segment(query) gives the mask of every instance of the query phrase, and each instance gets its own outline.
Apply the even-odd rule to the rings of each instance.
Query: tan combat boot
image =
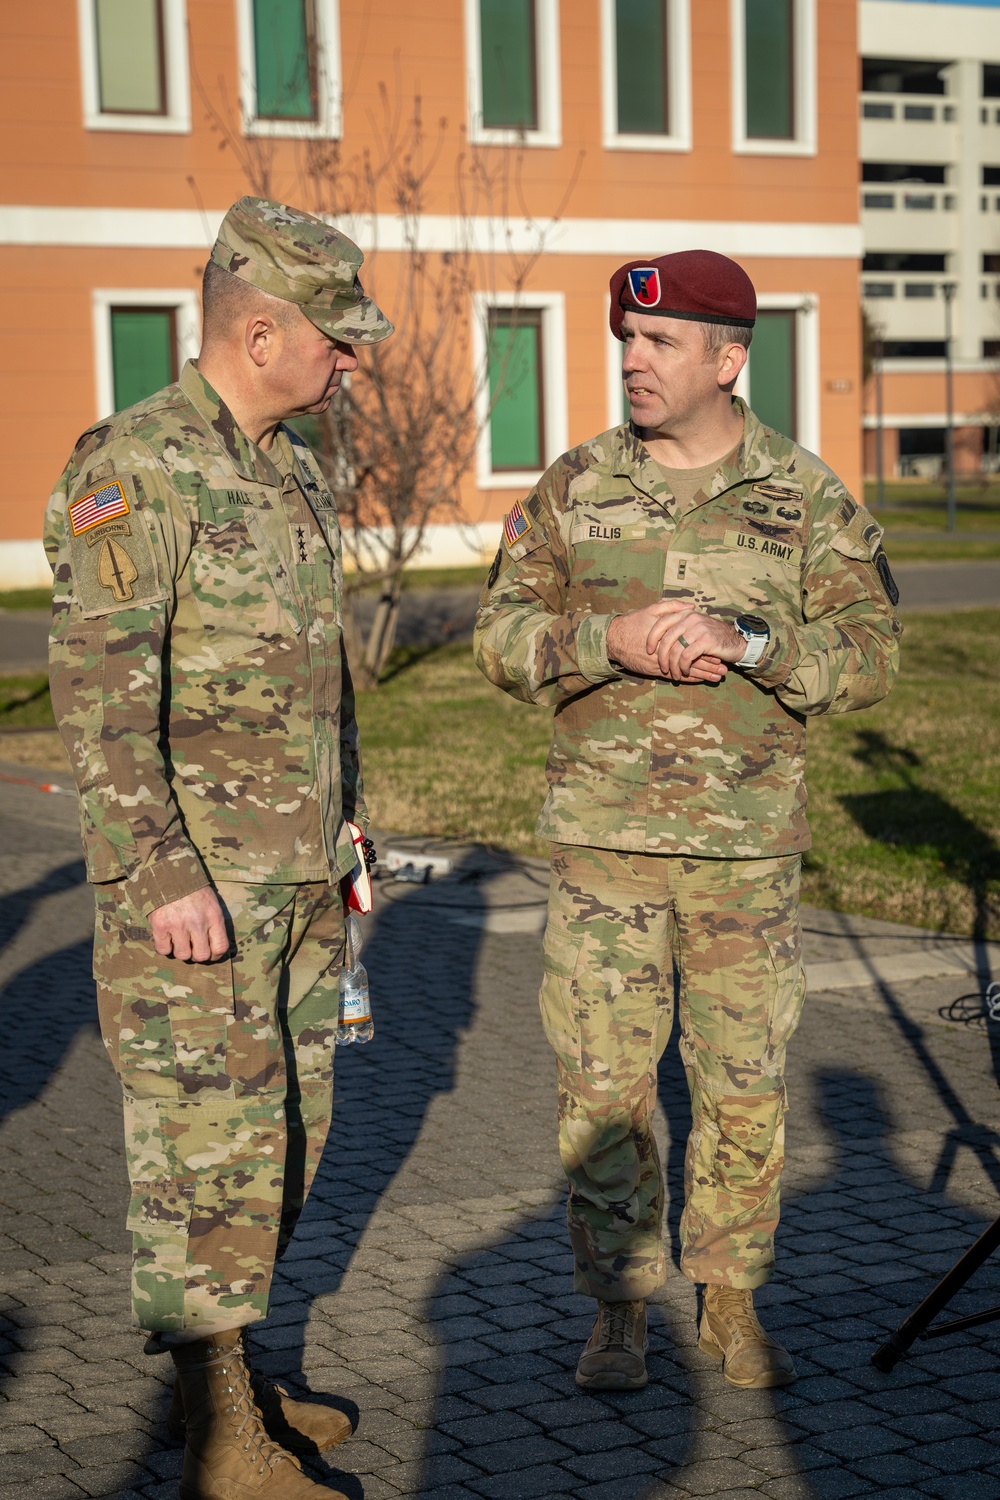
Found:
[[[593,1331],[579,1359],[576,1374],[576,1384],[584,1389],[629,1390],[645,1387],[648,1379],[645,1361],[647,1342],[647,1325],[645,1300],[616,1303],[598,1302],[598,1312]]]
[[[349,1418],[341,1412],[318,1403],[294,1400],[283,1387],[271,1381],[254,1369],[244,1342],[243,1355],[250,1378],[251,1388],[268,1436],[283,1449],[296,1454],[313,1455],[324,1452],[351,1437],[352,1426]],[[175,1382],[166,1423],[171,1436],[179,1443],[185,1440],[185,1413],[182,1384],[179,1378]]]
[[[254,1398],[242,1350],[242,1330],[236,1329],[171,1349],[185,1414],[186,1443],[180,1486],[180,1500],[347,1500],[343,1494],[318,1485],[302,1473],[298,1460],[270,1440]]]
[[[730,1383],[743,1388],[767,1388],[788,1385],[796,1378],[792,1356],[763,1329],[754,1311],[752,1291],[708,1284],[704,1289],[703,1308],[699,1332],[699,1349],[723,1361],[723,1375]]]

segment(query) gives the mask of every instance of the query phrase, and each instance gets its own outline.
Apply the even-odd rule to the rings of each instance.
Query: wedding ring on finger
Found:
[[[678,642],[684,648],[690,648],[690,644],[682,633],[678,638]]]

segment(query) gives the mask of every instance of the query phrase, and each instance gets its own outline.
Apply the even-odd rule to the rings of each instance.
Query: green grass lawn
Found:
[[[1000,738],[998,615],[990,610],[908,617],[900,678],[888,700],[865,712],[810,721],[808,778],[814,845],[804,864],[804,898],[818,905],[958,933],[980,932],[1000,940],[1000,799],[995,795]],[[551,722],[549,711],[520,704],[490,686],[476,670],[467,646],[454,645],[421,655],[398,655],[383,686],[359,702],[369,799],[375,824],[402,834],[428,834],[487,842],[513,851],[546,854],[532,829],[545,792],[544,767]]]
[[[17,610],[34,609],[51,609],[51,590],[47,588],[32,588],[27,589],[0,591],[0,608]]]
[[[996,794],[1000,752],[1000,613],[987,610],[907,616],[899,681],[886,701],[862,713],[811,720],[808,729],[808,780],[814,845],[804,864],[804,898],[817,905],[963,934],[978,933],[1000,941],[1000,799]],[[546,855],[532,829],[545,792],[544,768],[551,726],[550,711],[521,704],[495,689],[477,672],[466,643],[428,651],[397,651],[379,691],[359,698],[368,798],[375,825],[402,834],[439,836],[491,844],[517,852]],[[41,728],[53,721],[44,677],[39,676],[0,678],[0,727]],[[63,766],[58,738],[39,736],[44,753]],[[12,736],[6,743],[7,758],[28,749],[25,736]]]
[[[43,674],[30,674],[21,676],[0,676],[0,729],[46,727],[55,724],[49,695],[47,677]]]
[[[887,549],[895,561],[992,558],[1000,556],[1000,484],[991,479],[988,484],[980,481],[957,486],[956,532],[946,532],[946,493],[944,485],[922,481],[890,481],[885,484],[884,506],[878,506],[876,486],[870,482],[865,485],[865,502],[885,528]]]

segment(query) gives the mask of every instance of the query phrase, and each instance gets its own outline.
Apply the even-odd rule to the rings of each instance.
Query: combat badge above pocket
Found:
[[[134,483],[130,475],[124,474],[111,477],[96,488],[88,489],[68,505],[69,543],[74,590],[85,618],[98,617],[164,600],[167,596],[159,581],[151,540],[142,516],[137,513]]]

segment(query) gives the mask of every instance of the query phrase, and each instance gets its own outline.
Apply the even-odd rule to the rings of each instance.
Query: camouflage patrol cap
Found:
[[[364,292],[357,273],[365,257],[351,240],[316,217],[272,201],[244,195],[226,214],[211,253],[212,262],[274,297],[297,304],[305,316],[328,336],[353,345],[376,343],[394,333],[393,325]]]

